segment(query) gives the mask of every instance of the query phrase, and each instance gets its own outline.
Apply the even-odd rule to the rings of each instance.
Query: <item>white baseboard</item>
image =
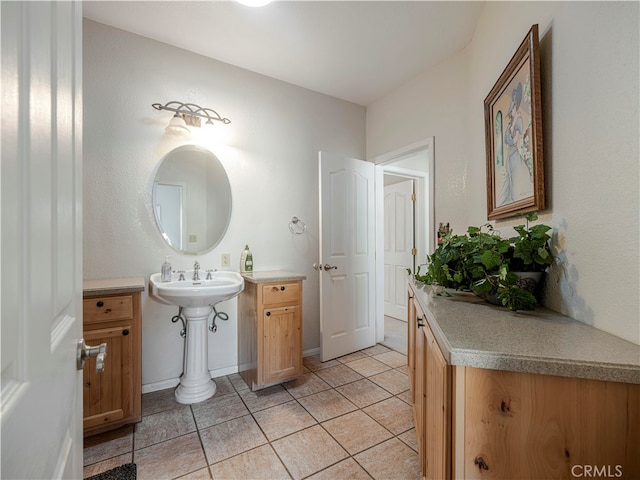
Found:
[[[175,388],[179,383],[179,377],[143,385],[142,386],[142,394],[149,393],[162,390],[171,388]],[[213,379],[224,376],[236,373],[238,372],[238,366],[231,366],[209,371],[211,376]]]
[[[303,357],[306,357],[318,355],[320,354],[320,347],[316,347],[308,350],[303,351]]]

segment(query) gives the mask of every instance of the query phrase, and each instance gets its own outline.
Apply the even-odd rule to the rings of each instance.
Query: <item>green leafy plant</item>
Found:
[[[530,310],[535,308],[537,301],[532,292],[527,290],[516,272],[525,271],[541,272],[554,262],[549,245],[551,227],[544,225],[537,225],[530,227],[529,223],[538,219],[536,211],[526,215],[526,224],[514,227],[518,235],[509,239],[502,238],[489,223],[480,227],[469,226],[465,235],[455,235],[451,232],[447,233],[434,253],[427,257],[427,270],[423,275],[419,267],[414,276],[416,280],[424,283],[462,290],[470,290],[484,298],[495,297],[499,303],[511,310]]]

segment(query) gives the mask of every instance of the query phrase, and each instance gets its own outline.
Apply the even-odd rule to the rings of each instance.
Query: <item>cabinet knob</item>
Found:
[[[122,332],[122,335],[125,336],[129,335],[129,331],[128,329],[124,329]]]
[[[104,302],[103,301],[99,301],[95,304],[98,305],[96,306],[100,308],[104,306]]]
[[[281,291],[284,291],[285,289],[284,285],[283,287],[282,285],[280,288]]]
[[[271,314],[271,312],[266,312],[266,316],[270,316]]]

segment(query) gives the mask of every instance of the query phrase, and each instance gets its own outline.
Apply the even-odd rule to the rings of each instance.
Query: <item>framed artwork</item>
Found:
[[[509,63],[484,101],[487,181],[487,214],[489,220],[511,217],[521,213],[545,209],[545,203],[540,74],[538,25],[533,25]]]

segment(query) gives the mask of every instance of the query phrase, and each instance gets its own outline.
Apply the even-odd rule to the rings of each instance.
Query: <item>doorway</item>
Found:
[[[385,253],[376,257],[377,302],[376,307],[376,341],[399,351],[406,351],[406,313],[408,269],[415,273],[417,266],[424,262],[428,253],[432,252],[435,246],[434,185],[434,139],[431,137],[373,159],[376,165],[376,230],[376,251]],[[412,190],[410,207],[401,200],[410,189]],[[402,253],[411,243],[410,252],[406,256]]]

